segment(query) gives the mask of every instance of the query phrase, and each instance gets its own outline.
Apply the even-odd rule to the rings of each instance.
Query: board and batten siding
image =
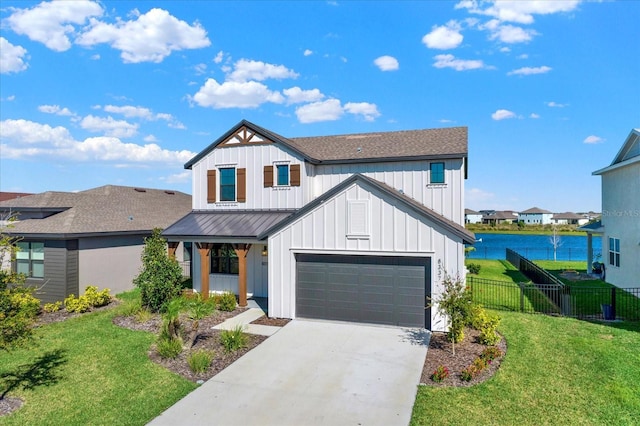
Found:
[[[253,244],[247,254],[247,292],[249,297],[268,297],[267,258],[261,255],[265,245]],[[229,291],[238,295],[238,274],[209,274],[209,286],[210,292],[222,292]],[[192,258],[193,270],[193,281],[194,291],[201,292],[200,265],[200,257],[196,250]]]
[[[358,173],[384,183],[400,191],[450,220],[460,224],[464,224],[464,182],[463,159],[446,159],[448,160],[416,161],[405,161],[378,163],[358,163],[315,166],[312,198],[316,198],[354,174]],[[445,184],[430,184],[430,162],[443,162],[445,167]]]
[[[460,238],[452,235],[436,224],[430,223],[398,201],[366,185],[356,182],[279,231],[269,237],[269,314],[274,317],[295,318],[296,294],[296,253],[343,254],[394,256],[431,257],[432,292],[436,294],[441,292],[443,272],[453,276],[459,275],[464,276],[464,244]],[[366,201],[369,207],[369,236],[351,237],[347,235],[348,215],[347,210],[349,201]],[[432,330],[445,330],[446,324],[437,314],[437,309],[432,309]]]
[[[299,157],[275,144],[258,144],[217,148],[211,151],[208,155],[192,166],[192,204],[194,210],[240,209],[246,210],[265,209],[292,209],[299,208],[308,202],[309,195],[310,180],[307,176],[311,173],[309,164]],[[207,199],[207,176],[208,170],[216,170],[220,166],[246,170],[246,202],[227,202],[209,203]],[[264,166],[272,166],[279,162],[291,164],[300,164],[301,186],[264,187]]]

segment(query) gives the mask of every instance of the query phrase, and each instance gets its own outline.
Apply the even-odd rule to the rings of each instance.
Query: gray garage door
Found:
[[[430,328],[430,310],[425,309],[425,295],[430,294],[431,279],[430,274],[430,259],[422,258],[329,255],[301,254],[296,256],[297,266],[296,315],[300,317],[360,322],[402,326]]]

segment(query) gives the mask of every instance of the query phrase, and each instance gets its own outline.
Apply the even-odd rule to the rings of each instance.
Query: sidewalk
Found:
[[[235,328],[239,325],[243,327],[243,331],[247,333],[265,336],[271,336],[281,329],[281,327],[270,326],[255,324],[249,324],[253,321],[266,314],[259,306],[254,308],[251,308],[234,317],[230,318],[219,324],[213,327],[213,329],[224,330],[231,330]]]

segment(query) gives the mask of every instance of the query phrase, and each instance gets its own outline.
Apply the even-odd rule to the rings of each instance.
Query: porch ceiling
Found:
[[[171,240],[184,239],[196,241],[206,239],[247,239],[258,240],[257,236],[293,214],[294,210],[259,210],[255,211],[235,210],[228,210],[224,211],[193,211],[163,231],[162,235]]]

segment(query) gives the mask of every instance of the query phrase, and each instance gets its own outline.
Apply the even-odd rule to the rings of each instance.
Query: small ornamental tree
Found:
[[[142,305],[153,312],[164,312],[169,302],[174,298],[181,294],[181,287],[182,271],[177,261],[169,256],[167,250],[167,241],[161,237],[161,230],[156,227],[150,237],[145,238],[145,246],[142,253],[142,269],[140,273],[134,280],[134,285],[140,288]]]
[[[437,309],[439,313],[448,317],[449,321],[449,330],[447,334],[452,343],[452,348],[453,354],[455,357],[455,343],[461,342],[464,337],[464,329],[470,310],[473,305],[471,292],[466,288],[465,284],[459,277],[453,278],[445,273],[444,278],[442,283],[444,290],[433,302],[431,306],[437,303]]]
[[[20,240],[5,233],[4,225],[0,229],[0,350],[7,351],[15,347],[24,345],[31,341],[33,324],[40,307],[39,301],[33,296],[34,288],[24,286],[27,277],[21,273],[17,273],[10,269],[2,269],[10,265],[19,249],[16,244]],[[9,225],[15,218],[10,216],[6,221]]]

